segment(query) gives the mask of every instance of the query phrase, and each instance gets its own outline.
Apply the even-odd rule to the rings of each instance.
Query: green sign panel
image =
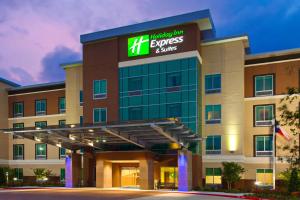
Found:
[[[148,55],[150,51],[149,35],[140,35],[142,36],[131,37],[133,38],[128,38],[128,57],[131,57],[144,55]]]

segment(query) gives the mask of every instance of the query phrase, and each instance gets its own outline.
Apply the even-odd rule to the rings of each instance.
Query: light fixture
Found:
[[[38,142],[41,142],[41,139],[37,137],[34,137],[34,140]]]
[[[258,181],[254,181],[256,182],[254,184],[258,186],[259,185],[262,183]]]
[[[94,132],[94,130],[92,129],[87,130],[90,132]]]
[[[42,151],[45,149],[42,147],[40,147],[39,150]]]
[[[61,146],[62,148],[61,143],[57,143],[56,146],[61,148]]]
[[[73,128],[77,126],[75,124],[71,124],[70,127]]]
[[[104,143],[108,142],[104,139],[101,141]]]
[[[36,127],[36,130],[41,130],[41,127]]]
[[[93,142],[92,141],[87,143],[89,144],[87,145],[94,146]]]
[[[75,140],[75,137],[73,135],[69,135],[69,139],[74,140]]]
[[[97,138],[96,143],[99,143],[99,140]]]
[[[12,179],[15,181],[17,181],[17,178],[15,177]]]

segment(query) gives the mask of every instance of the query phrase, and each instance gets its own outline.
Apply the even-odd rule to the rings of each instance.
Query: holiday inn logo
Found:
[[[148,55],[150,51],[150,44],[149,35],[140,35],[142,36],[131,37],[133,38],[128,38],[128,57],[131,57],[144,55]]]

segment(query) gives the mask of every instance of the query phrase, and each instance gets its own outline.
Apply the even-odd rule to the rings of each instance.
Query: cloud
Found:
[[[10,66],[12,67],[10,67],[6,69],[0,67],[0,72],[1,78],[4,78],[13,82],[23,85],[34,84],[33,78],[27,71],[20,67]]]
[[[58,46],[51,52],[46,55],[42,60],[42,70],[40,74],[39,80],[43,80],[45,82],[57,81],[61,81],[65,80],[65,74],[64,70],[60,67],[60,64],[64,63],[77,61],[81,59],[81,57],[80,53],[76,52],[71,49],[64,46]]]

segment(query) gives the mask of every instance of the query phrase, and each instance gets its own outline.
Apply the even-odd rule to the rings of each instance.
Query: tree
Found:
[[[222,162],[223,168],[223,179],[227,182],[227,186],[228,190],[231,190],[232,186],[232,185],[241,179],[241,177],[240,175],[245,172],[245,170],[242,166],[237,163],[233,162]]]
[[[53,171],[48,169],[42,168],[37,168],[33,169],[33,171],[34,175],[35,173],[36,179],[39,182],[47,181],[49,177],[49,176],[53,175],[52,172]]]

